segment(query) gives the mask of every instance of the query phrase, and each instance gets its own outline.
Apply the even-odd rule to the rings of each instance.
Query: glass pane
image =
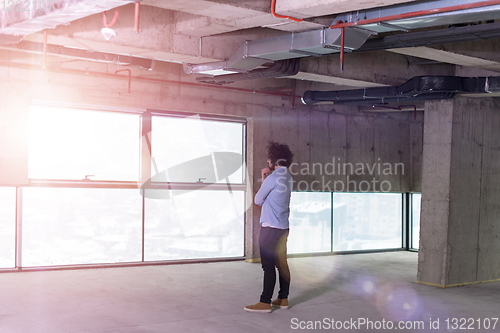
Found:
[[[140,119],[139,115],[108,112],[91,111],[41,106],[30,106],[29,138],[29,177],[37,179],[71,179],[80,180],[89,175],[90,180],[139,181],[139,147]]]
[[[145,260],[150,261],[173,259],[187,259],[225,257],[239,257],[244,255],[244,191],[229,192],[225,191],[190,191],[146,190],[145,223]],[[159,199],[150,199],[154,197]]]
[[[152,181],[189,182],[196,182],[213,183],[220,182],[243,183],[243,164],[244,160],[243,153],[243,124],[217,121],[202,120],[198,117],[179,118],[154,116],[152,122]]]
[[[327,252],[331,251],[331,193],[319,192],[292,192],[290,208],[290,231],[287,250],[288,253],[300,253]]]
[[[414,193],[413,195],[412,193],[412,221],[413,225],[412,230],[412,248],[417,249],[419,248],[419,239],[420,223],[421,201],[421,194]]]
[[[16,201],[16,189],[11,187],[0,187],[0,268],[11,268],[15,267],[15,235]]]
[[[138,190],[124,189],[89,189],[67,188],[23,188],[23,243],[22,262],[23,266],[71,265],[76,264],[108,263],[142,261],[142,198]]]
[[[333,237],[334,251],[365,250],[395,248],[401,248],[402,244],[402,194],[373,193],[334,193],[333,202],[333,224],[334,228],[333,233]]]

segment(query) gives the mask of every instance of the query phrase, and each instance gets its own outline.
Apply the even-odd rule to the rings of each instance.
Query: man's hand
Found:
[[[265,178],[271,174],[271,169],[268,167],[261,169],[262,179],[262,183],[265,179]]]

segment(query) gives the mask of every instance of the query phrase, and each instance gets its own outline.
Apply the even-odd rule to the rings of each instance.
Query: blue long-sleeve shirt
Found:
[[[290,201],[293,182],[292,178],[286,167],[280,167],[266,177],[255,197],[255,203],[262,206],[260,221],[260,225],[281,229],[285,229],[289,228]]]

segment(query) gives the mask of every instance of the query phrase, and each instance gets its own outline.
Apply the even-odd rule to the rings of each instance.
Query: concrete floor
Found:
[[[390,330],[376,327],[386,321],[423,321],[426,327],[415,329],[393,329],[394,332],[453,332],[453,317],[466,322],[466,328],[479,332],[500,332],[500,323],[486,331],[482,325],[490,319],[491,327],[500,314],[500,282],[481,284],[445,289],[416,284],[417,254],[408,252],[392,252],[388,253],[328,256],[289,259],[292,274],[291,309],[262,314],[244,312],[243,307],[257,302],[261,290],[262,272],[259,264],[252,264],[241,261],[234,262],[99,269],[5,273],[0,274],[0,333],[114,332],[118,333],[139,332],[237,332],[296,332],[315,324],[318,331],[330,331],[331,320],[349,321],[347,328],[335,331],[385,332]],[[365,319],[372,321],[373,328],[365,325],[350,326],[351,319],[358,324]],[[445,325],[449,317],[450,330]],[[431,319],[435,327],[429,327]],[[439,329],[436,322],[439,318]]]

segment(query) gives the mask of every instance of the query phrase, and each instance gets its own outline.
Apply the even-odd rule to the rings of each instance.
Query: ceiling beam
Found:
[[[474,50],[474,53],[469,51],[464,52],[452,46],[446,45],[446,51],[443,46],[437,47],[414,47],[406,48],[388,49],[387,51],[431,60],[439,62],[468,67],[472,67],[486,70],[500,72],[500,60],[493,48],[490,53],[485,52],[481,54],[477,52],[477,48],[472,48],[469,50]]]
[[[176,31],[176,23],[175,12],[149,6],[141,6],[140,34],[134,33],[134,5],[129,5],[119,8],[118,19],[112,27],[118,35],[106,41],[100,32],[103,27],[102,15],[93,15],[77,20],[66,26],[59,26],[52,30],[48,31],[48,44],[78,48],[86,50],[128,55],[180,63],[184,62],[199,63],[218,61],[217,57],[206,56],[200,53],[200,38],[193,37],[180,34]],[[42,34],[33,34],[26,37],[25,40],[36,42],[42,42]],[[235,50],[231,49],[226,52],[231,55]],[[212,50],[208,50],[207,54],[213,54]],[[238,46],[243,42],[239,41]]]
[[[322,28],[324,25],[319,23],[306,21],[298,23],[282,18],[273,17],[270,11],[271,0],[262,0],[249,2],[241,1],[226,3],[217,2],[205,0],[171,0],[167,1],[161,0],[143,0],[141,4],[181,12],[177,15],[180,18],[177,29],[178,32],[191,36],[201,37],[257,27],[267,27],[278,30],[287,31],[302,31]]]
[[[415,76],[432,75],[455,75],[455,66],[447,64],[440,64],[433,66],[415,65],[411,64],[407,56],[390,52],[380,51],[349,53],[344,55],[344,69],[342,73],[340,70],[340,58],[339,54],[335,54],[327,56],[302,58],[299,73],[296,79],[305,79],[306,76],[317,81],[339,84],[344,78],[346,82],[358,81],[350,87],[360,87],[359,83],[370,84],[370,86],[385,85],[397,86],[405,82],[410,78]]]
[[[244,29],[259,27],[269,28],[282,31],[297,32],[320,29],[326,25],[320,23],[304,21],[302,22],[294,22],[286,19],[273,17],[270,13],[261,13],[255,16],[248,16],[237,19],[223,19],[196,15],[188,13],[180,12],[175,15],[178,18],[177,31],[186,35],[198,37],[208,36],[236,31]]]
[[[236,1],[230,0],[223,1],[205,0],[192,0],[188,1],[182,0],[142,0],[142,4],[184,13],[182,23],[177,31],[187,35],[199,37],[258,27],[265,27],[283,31],[298,32],[322,28],[331,24],[333,20],[327,23],[314,20],[305,20],[301,22],[296,22],[283,18],[274,17],[270,11],[271,0]],[[407,1],[395,0],[381,0],[368,2],[361,0],[292,0],[282,1],[276,0],[276,13],[282,15],[288,15],[304,19],[322,17],[349,11],[391,5]]]
[[[134,33],[134,5],[128,5],[119,8],[118,18],[112,28],[118,34],[107,42],[100,32],[103,27],[102,14],[94,15],[77,20],[66,26],[59,26],[52,30],[48,31],[48,43],[58,45],[78,48],[86,50],[137,56],[172,62],[183,63],[187,62],[195,64],[218,61],[228,59],[245,41],[273,37],[284,34],[276,30],[250,29],[244,29],[229,34],[200,37],[185,35],[185,31],[190,29],[189,24],[194,17],[200,20],[207,19],[200,16],[149,6],[141,6],[140,33]],[[26,37],[25,40],[36,42],[41,42],[43,37],[39,34],[33,34]]]
[[[276,13],[282,15],[286,15],[299,18],[305,18],[314,17],[337,14],[347,12],[383,6],[387,6],[414,1],[412,0],[374,0],[370,1],[356,0],[310,0],[306,1],[300,0],[276,0]]]

